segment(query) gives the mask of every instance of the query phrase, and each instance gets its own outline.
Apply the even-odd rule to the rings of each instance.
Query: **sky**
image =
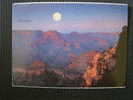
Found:
[[[78,32],[120,32],[123,26],[126,25],[127,25],[128,11],[128,6],[126,5],[122,5],[102,4],[74,4],[67,4],[49,3],[45,3],[39,4],[41,3],[37,4],[17,4],[13,5],[12,22],[12,29],[15,30],[40,30],[44,31],[55,30],[63,33]],[[60,13],[62,17],[60,21],[57,21],[53,20],[52,16],[55,12],[59,12]]]

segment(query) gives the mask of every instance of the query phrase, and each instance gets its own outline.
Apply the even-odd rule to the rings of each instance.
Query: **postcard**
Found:
[[[127,44],[128,10],[128,4],[112,3],[107,3],[85,2],[30,2],[28,3],[14,3],[12,6],[12,86],[15,87],[45,88],[64,88],[69,89],[76,88],[82,88],[86,89],[93,88],[111,88],[126,87],[126,78],[127,56]]]

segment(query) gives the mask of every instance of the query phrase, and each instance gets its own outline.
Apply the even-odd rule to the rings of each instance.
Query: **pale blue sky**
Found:
[[[63,33],[68,33],[73,31],[82,32],[120,32],[123,25],[127,25],[128,10],[128,6],[126,5],[116,5],[96,4],[49,4],[51,3],[47,4],[46,3],[44,4],[25,4],[13,5],[13,12],[12,16],[13,22],[13,30],[40,30],[45,31],[52,30],[56,30]],[[52,14],[54,13],[57,12],[61,13],[62,16],[62,20],[57,22],[52,19]]]

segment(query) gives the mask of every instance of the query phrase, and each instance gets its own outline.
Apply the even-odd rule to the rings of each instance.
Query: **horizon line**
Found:
[[[115,32],[104,32],[98,31],[94,32],[90,31],[84,32],[73,31],[69,32],[63,32],[56,30],[47,30],[45,31],[37,29],[33,30],[35,29],[12,29],[12,33],[14,31],[39,31],[43,32],[54,31],[61,33],[74,33],[72,32],[81,33],[89,33],[87,32],[96,33],[119,33],[123,31]]]

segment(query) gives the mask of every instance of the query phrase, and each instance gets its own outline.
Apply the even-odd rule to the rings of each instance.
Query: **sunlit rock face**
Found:
[[[92,51],[84,53],[79,56],[76,56],[71,54],[71,64],[68,65],[67,68],[73,70],[77,71],[81,73],[82,73],[86,70],[87,66],[89,66],[92,60],[93,60],[93,56],[94,56],[98,53],[95,51]]]
[[[98,80],[102,79],[102,76],[103,78],[105,72],[113,70],[114,66],[115,68],[116,60],[115,54],[116,52],[116,48],[111,48],[106,51],[102,53],[97,53],[93,58],[91,62],[90,66],[88,66],[88,67],[83,75],[83,79],[85,80],[84,82],[84,86],[91,86],[95,84]]]

